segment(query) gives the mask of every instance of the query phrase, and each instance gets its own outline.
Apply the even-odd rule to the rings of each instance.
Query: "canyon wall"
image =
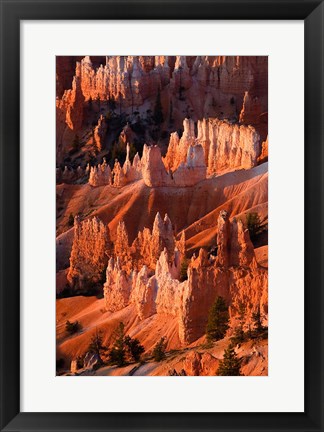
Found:
[[[226,121],[214,118],[198,120],[197,126],[198,130],[197,138],[194,131],[195,127],[193,120],[184,119],[183,125],[184,131],[180,140],[177,133],[171,134],[170,140],[167,152],[163,162],[168,169],[173,171],[177,169],[181,163],[185,162],[187,158],[187,154],[189,149],[199,145],[203,148],[204,157],[208,175],[218,174],[225,171],[241,169],[249,169],[257,165],[261,151],[260,140],[260,136],[252,126],[246,126],[237,124],[232,124]]]
[[[168,130],[171,124],[176,129],[180,127],[184,117],[189,115],[195,122],[199,119],[212,117],[232,119],[246,125],[253,125],[260,135],[263,142],[266,138],[267,130],[268,79],[268,57],[189,56],[117,56],[102,58],[85,56],[82,60],[77,62],[71,88],[71,61],[57,59],[57,155],[59,161],[76,134],[87,128],[83,123],[83,111],[90,101],[101,101],[103,107],[112,102],[119,112],[128,112],[140,111],[144,114],[148,109],[153,109],[159,90],[164,120],[160,127]],[[99,125],[94,140],[100,152],[105,132],[100,130],[103,124]]]
[[[91,168],[89,182],[93,186],[108,184],[120,187],[142,178],[148,187],[187,187],[192,186],[205,179],[209,175],[217,175],[227,171],[252,168],[264,160],[267,155],[267,141],[262,144],[262,155],[259,135],[252,126],[233,124],[216,119],[204,119],[198,122],[198,135],[195,137],[195,126],[193,120],[185,119],[183,123],[184,130],[181,140],[176,132],[171,134],[166,156],[162,158],[159,146],[150,146],[144,145],[142,159],[137,152],[131,164],[129,155],[131,146],[127,143],[126,149],[126,160],[122,167],[117,159],[111,176],[110,172],[102,176],[103,165]]]
[[[268,80],[267,76],[268,62],[267,57],[247,56],[143,56],[107,56],[104,62],[102,58],[85,56],[80,62],[81,84],[82,92],[86,100],[90,98],[95,99],[99,96],[101,100],[121,98],[125,106],[141,106],[146,99],[156,96],[157,89],[169,86],[171,93],[176,94],[192,89],[191,100],[195,96],[201,100],[205,94],[206,87],[210,87],[218,105],[228,105],[232,96],[231,104],[236,106],[241,110],[245,97],[244,120],[250,116],[247,123],[252,124],[260,114],[267,111],[267,94]],[[57,71],[57,78],[60,88],[68,89],[63,67]],[[258,97],[258,112],[255,107],[254,97]],[[249,94],[248,101],[245,95],[245,91]]]
[[[146,234],[147,244],[142,243],[142,235],[132,244],[133,255],[128,259],[133,262],[133,269],[126,272],[119,265],[108,264],[104,293],[107,309],[111,311],[119,310],[131,303],[135,305],[139,318],[144,319],[156,313],[170,315],[178,319],[179,338],[183,344],[191,343],[205,334],[208,312],[217,296],[222,296],[229,306],[232,329],[239,315],[244,308],[244,327],[248,328],[252,323],[253,312],[260,311],[264,323],[267,323],[267,299],[268,277],[267,270],[258,266],[249,234],[240,220],[230,221],[226,212],[222,211],[219,215],[217,241],[218,252],[216,257],[207,254],[206,250],[200,249],[198,257],[193,256],[187,269],[187,280],[179,281],[181,263],[183,257],[177,247],[172,232],[172,226],[167,217],[163,220],[157,214],[151,236]],[[142,260],[137,259],[141,254]]]

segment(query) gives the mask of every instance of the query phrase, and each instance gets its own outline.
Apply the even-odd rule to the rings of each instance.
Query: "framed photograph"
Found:
[[[320,431],[324,429],[323,370],[323,92],[324,6],[322,1],[151,1],[1,1],[1,14],[1,431],[144,430]]]

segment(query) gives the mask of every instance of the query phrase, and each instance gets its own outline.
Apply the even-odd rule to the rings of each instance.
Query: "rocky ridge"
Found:
[[[91,168],[89,183],[93,186],[108,184],[120,187],[142,178],[148,187],[163,187],[168,186],[187,187],[192,186],[205,179],[209,175],[215,175],[230,170],[249,169],[257,165],[261,153],[260,137],[253,127],[233,124],[215,119],[205,119],[198,122],[198,136],[195,138],[194,123],[191,119],[185,119],[183,123],[184,131],[180,140],[176,132],[171,135],[166,157],[162,157],[159,146],[150,146],[144,145],[142,159],[137,152],[131,164],[129,154],[131,149],[128,143],[126,147],[126,160],[122,167],[117,159],[111,175],[107,175],[104,182],[103,177],[97,179],[101,174],[100,164],[97,168]],[[265,153],[265,143],[262,152]]]
[[[152,108],[158,91],[160,88],[165,127],[167,118],[172,121],[176,129],[181,125],[184,110],[190,114],[194,121],[203,118],[215,117],[222,118],[235,118],[245,125],[253,125],[261,135],[262,140],[266,139],[265,131],[267,123],[267,57],[187,56],[120,56],[106,57],[106,62],[98,67],[98,60],[85,56],[81,62],[77,62],[71,90],[67,87],[61,97],[62,91],[68,81],[64,74],[64,68],[60,69],[57,78],[58,91],[56,104],[57,108],[57,153],[59,160],[69,144],[85,125],[83,121],[83,111],[90,101],[98,101],[104,104],[110,101],[118,105],[119,111],[131,110],[130,112]],[[98,150],[102,149],[105,124],[101,123],[99,114],[95,131],[94,142]]]
[[[252,244],[247,231],[240,220],[229,221],[227,213],[223,211],[219,216],[217,241],[218,253],[216,257],[208,256],[205,250],[201,249],[197,257],[193,256],[188,266],[187,279],[182,282],[179,280],[182,257],[175,244],[173,235],[167,215],[163,221],[158,213],[156,217],[150,240],[146,245],[152,245],[152,249],[142,248],[145,252],[141,262],[145,262],[138,272],[139,262],[135,263],[140,254],[136,254],[136,247],[140,249],[140,243],[137,238],[132,245],[135,254],[128,257],[128,261],[132,262],[132,267],[125,271],[118,257],[116,263],[112,257],[107,268],[104,292],[107,310],[114,312],[125,307],[130,303],[135,305],[140,320],[155,314],[168,314],[178,319],[179,338],[184,345],[190,343],[204,335],[207,321],[207,312],[217,296],[223,296],[230,306],[231,321],[233,326],[243,305],[245,311],[244,322],[245,327],[252,323],[252,313],[259,309],[265,322],[267,321],[267,271],[259,266],[256,261]],[[159,256],[154,265],[153,258]]]

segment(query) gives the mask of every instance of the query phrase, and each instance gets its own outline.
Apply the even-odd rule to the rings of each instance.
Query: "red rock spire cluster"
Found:
[[[118,226],[114,249],[111,248],[107,228],[96,218],[80,222],[77,217],[75,221],[73,246],[70,261],[71,265],[68,277],[69,283],[82,287],[85,282],[98,280],[106,268],[106,281],[103,287],[106,309],[111,312],[116,312],[131,304],[135,306],[139,319],[144,319],[154,314],[168,314],[178,319],[179,337],[183,344],[191,343],[205,333],[207,318],[206,312],[217,296],[223,296],[230,306],[231,318],[234,323],[240,307],[245,306],[245,326],[251,322],[253,312],[261,309],[265,320],[267,315],[267,272],[257,264],[248,231],[239,219],[230,221],[226,212],[222,211],[218,216],[217,257],[209,256],[205,249],[200,249],[198,256],[193,256],[188,267],[188,279],[183,282],[179,281],[181,261],[184,255],[185,242],[184,233],[176,243],[171,222],[166,214],[163,220],[157,212],[151,232],[147,227],[138,236],[130,247],[126,227],[123,221]]]

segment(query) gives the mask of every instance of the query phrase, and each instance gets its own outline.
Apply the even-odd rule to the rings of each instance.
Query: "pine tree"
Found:
[[[90,343],[87,351],[97,354],[97,355],[101,362],[101,354],[105,352],[106,352],[107,348],[103,345],[103,335],[102,331],[98,331],[97,328],[95,333],[91,338]]]
[[[72,213],[70,213],[68,220],[68,224],[69,226],[73,226],[74,224],[74,217]]]
[[[240,302],[238,309],[238,317],[239,323],[237,327],[234,330],[233,336],[231,338],[231,342],[232,346],[235,346],[245,340],[247,336],[243,329],[243,324],[246,310],[244,304]]]
[[[224,355],[222,360],[220,360],[219,366],[216,372],[216,375],[221,376],[242,376],[241,369],[241,359],[238,358],[235,352],[233,347],[230,346],[226,349],[225,350]]]
[[[250,237],[252,242],[256,239],[257,235],[261,232],[263,227],[262,226],[259,214],[255,212],[251,212],[253,213],[248,213],[246,217],[246,226],[249,231]]]
[[[156,125],[160,125],[162,124],[164,120],[162,107],[161,100],[160,88],[158,88],[158,91],[156,100],[154,110],[153,118]]]
[[[125,336],[124,325],[121,321],[115,331],[114,338],[115,338],[114,343],[109,353],[109,358],[111,363],[121,367],[125,365],[127,361],[131,361],[140,362],[141,354],[145,351],[143,346],[140,343],[138,339],[132,338],[128,335]]]
[[[225,337],[226,332],[229,327],[229,315],[228,308],[223,297],[219,296],[216,299],[209,312],[208,321],[206,329],[207,339],[209,341],[216,341],[221,339]]]
[[[138,339],[134,339],[127,335],[124,340],[125,342],[127,353],[131,361],[139,362],[141,357],[141,355],[145,350],[143,346],[140,343]]]
[[[115,340],[113,345],[109,353],[109,358],[111,363],[116,365],[120,367],[124,366],[126,362],[126,346],[125,342],[124,323],[120,322],[115,332]]]
[[[245,340],[245,333],[243,330],[243,329],[242,325],[238,325],[240,326],[236,327],[232,336],[230,339],[231,341],[231,345],[234,347]]]
[[[181,262],[180,275],[180,281],[182,282],[188,279],[187,271],[188,269],[188,261],[185,256]]]
[[[153,350],[153,356],[155,361],[158,362],[162,361],[165,357],[165,353],[166,347],[165,337],[162,337],[158,343],[155,346]]]
[[[268,328],[263,326],[261,321],[261,317],[260,308],[258,308],[257,311],[252,314],[253,326],[254,328],[252,332],[252,337],[259,337],[264,338],[268,336]]]
[[[68,319],[66,322],[65,329],[67,332],[67,333],[71,334],[71,335],[76,333],[81,329],[81,325],[80,325],[79,321],[70,322]]]

